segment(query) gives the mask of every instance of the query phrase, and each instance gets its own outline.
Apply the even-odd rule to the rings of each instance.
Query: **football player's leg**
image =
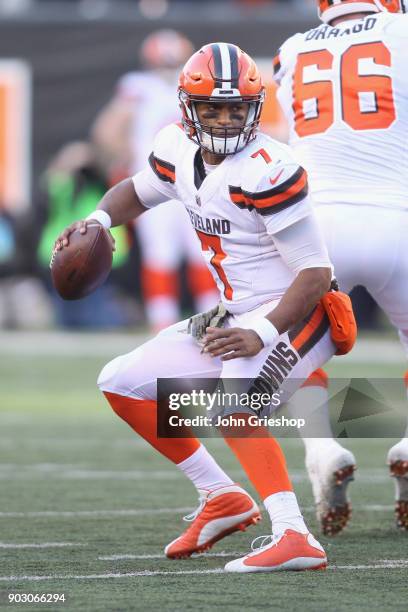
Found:
[[[178,268],[181,262],[182,248],[179,238],[177,226],[177,217],[179,210],[175,202],[168,202],[161,206],[148,211],[137,220],[136,227],[141,250],[141,284],[144,301],[146,316],[150,326],[156,332],[176,322],[179,317],[179,281]]]
[[[395,480],[395,515],[397,527],[403,530],[408,530],[408,425],[402,439],[391,447],[387,455],[387,462],[390,472],[390,476]],[[399,329],[399,336],[404,349],[408,358],[408,324],[404,323],[400,325],[405,329]],[[403,382],[408,396],[408,372],[406,371]],[[406,304],[408,310],[408,298]]]
[[[354,478],[354,473],[356,466],[354,455],[350,451],[339,444],[333,437],[330,422],[328,406],[328,378],[322,368],[314,371],[288,403],[288,411],[292,417],[305,419],[305,425],[300,430],[300,434],[305,445],[306,454],[305,461],[308,474],[311,482],[316,509],[317,518],[322,531],[325,535],[334,536],[340,533],[347,525],[351,517],[351,505],[348,495],[348,485]]]
[[[395,514],[397,527],[404,530],[408,530],[408,426],[404,436],[397,444],[391,447],[387,456],[387,461],[390,470],[390,474],[395,480]],[[405,386],[408,394],[408,371],[404,378]]]
[[[351,516],[351,507],[347,495],[347,488],[355,469],[355,459],[352,453],[340,445],[334,438],[330,422],[328,398],[328,379],[324,371],[318,370],[312,374],[291,400],[288,410],[295,415],[299,410],[307,417],[305,426],[299,432],[305,446],[305,458],[308,474],[311,481],[319,524],[326,535],[335,535],[344,529]],[[350,293],[354,285],[359,284],[358,273],[363,267],[363,260],[356,263],[357,259],[361,253],[361,230],[358,223],[352,224],[343,220],[350,217],[345,214],[344,205],[339,206],[321,206],[316,208],[316,214],[322,229],[341,292]]]
[[[197,312],[204,312],[214,307],[219,301],[219,294],[214,280],[207,266],[204,261],[199,240],[196,233],[193,229],[186,210],[180,202],[181,211],[179,228],[180,238],[184,246],[185,253],[187,260],[187,280],[189,290],[194,300],[195,305]]]
[[[208,549],[216,541],[238,529],[243,529],[260,519],[259,510],[250,496],[230,479],[202,444],[188,430],[179,432],[187,437],[162,438],[157,435],[157,388],[156,379],[161,377],[180,378],[218,378],[220,370],[220,362],[200,353],[199,348],[190,336],[185,333],[187,322],[182,322],[162,332],[152,340],[131,353],[116,358],[103,369],[98,380],[98,385],[105,395],[114,411],[159,452],[175,464],[195,486],[199,493],[200,503],[198,510],[187,519],[192,523],[188,530],[165,548],[167,556],[174,558],[183,557]]]
[[[255,551],[226,565],[226,570],[234,572],[250,572],[288,570],[315,569],[326,567],[327,561],[324,550],[309,532],[302,515],[289,477],[284,456],[279,445],[266,428],[247,425],[245,429],[245,438],[228,435],[229,430],[223,431],[225,440],[237,457],[253,485],[258,492],[270,517],[272,525],[272,536],[267,536]],[[282,350],[288,356],[292,353],[292,368],[290,361],[286,362],[286,378],[281,387],[286,395],[301,385],[313,370],[327,362],[334,353],[335,349],[329,335],[328,327],[322,317],[321,321],[316,321],[316,329],[311,329],[309,337],[303,336],[305,344],[293,350],[288,334],[282,335],[277,343],[280,347],[280,352],[275,357],[282,357]],[[274,349],[262,350],[255,358],[230,361],[225,362],[222,374],[223,379],[238,378],[256,379],[263,371]],[[320,332],[319,341],[314,339]]]
[[[388,240],[387,249],[381,249],[381,260],[384,267],[383,272],[371,280],[367,287],[372,296],[387,315],[393,325],[398,329],[400,340],[408,358],[408,255],[406,247],[406,237],[408,229],[407,215],[398,211],[387,211],[387,216],[382,219],[383,241]],[[390,475],[395,478],[396,492],[396,521],[398,527],[408,530],[408,426],[402,439],[389,450],[387,460],[390,470]],[[380,265],[380,261],[375,261],[373,265],[374,269]],[[405,383],[408,379],[406,374]]]

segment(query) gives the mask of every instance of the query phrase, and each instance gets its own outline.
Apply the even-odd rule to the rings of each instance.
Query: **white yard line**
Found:
[[[134,470],[130,471],[98,470],[75,469],[69,470],[32,470],[23,468],[16,470],[0,470],[0,480],[27,480],[40,480],[44,479],[49,480],[60,480],[64,479],[69,480],[142,480],[146,481],[151,480],[160,480],[164,481],[171,480],[180,480],[183,475],[177,472],[161,471],[142,471]]]
[[[144,554],[140,555],[128,554],[115,554],[117,555],[103,556],[98,557],[98,560],[105,561],[132,560],[160,559],[166,560],[166,556],[163,554]],[[207,553],[196,555],[192,555],[191,559],[202,558],[209,558],[238,557],[241,553],[236,551],[228,552],[222,551],[224,552],[211,553]]]
[[[181,472],[174,470],[105,470],[76,467],[71,464],[41,463],[37,464],[0,464],[0,480],[9,480],[39,479],[95,480],[180,480],[184,478]],[[386,467],[382,469],[358,469],[358,479],[367,483],[382,483],[389,482],[390,478]],[[291,472],[291,478],[295,483],[304,482],[306,475],[304,471],[296,470]],[[243,473],[239,470],[230,470],[229,474],[234,478],[241,479]]]
[[[337,570],[358,570],[381,569],[395,569],[408,568],[408,560],[395,560],[393,561],[388,561],[380,562],[370,565],[348,565],[328,566],[328,569]]]
[[[141,516],[167,514],[180,514],[192,511],[193,507],[180,507],[178,508],[159,508],[111,510],[95,510],[73,511],[44,511],[22,512],[0,512],[0,518],[68,518],[72,517],[95,518],[101,518],[115,516]]]
[[[146,570],[137,572],[92,574],[86,575],[66,575],[62,574],[48,575],[44,575],[0,576],[0,582],[28,582],[54,580],[83,580],[118,579],[138,577],[170,576],[222,574],[226,572],[221,568],[215,568],[217,569],[199,570],[161,571],[152,571]],[[385,561],[367,565],[333,565],[328,567],[329,570],[340,571],[352,571],[359,570],[364,571],[376,569],[400,569],[408,567],[408,560],[396,560],[392,561]]]
[[[166,571],[150,571],[146,570],[138,572],[116,573],[108,573],[84,575],[55,575],[33,576],[23,575],[25,576],[0,576],[0,581],[3,582],[35,581],[56,580],[81,580],[104,579],[111,579],[152,576],[172,576],[204,574],[222,574],[225,572],[221,567],[216,569],[204,570],[188,570],[168,572]]]
[[[0,549],[46,549],[51,548],[74,547],[81,547],[86,545],[84,543],[62,542],[56,542],[34,543],[8,543],[0,542]]]
[[[384,505],[378,504],[374,504],[358,505],[352,504],[353,511],[360,512],[387,512],[395,510],[395,504]],[[302,509],[305,512],[315,512],[316,509],[315,506],[303,506]]]
[[[72,511],[54,511],[10,512],[0,512],[0,518],[69,518],[74,517],[81,518],[105,518],[119,516],[125,517],[157,515],[166,514],[181,514],[191,512],[195,507],[189,506],[190,507],[166,508],[125,509],[111,510],[94,510]],[[368,505],[354,505],[353,508],[356,512],[360,511],[373,512],[389,512],[394,509],[394,505],[366,504]],[[305,506],[302,511],[309,512],[315,512],[314,506]]]

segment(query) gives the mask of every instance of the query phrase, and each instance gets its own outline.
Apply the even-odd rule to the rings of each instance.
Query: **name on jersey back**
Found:
[[[329,25],[321,26],[319,28],[308,31],[305,36],[305,41],[318,40],[325,40],[333,38],[340,38],[344,36],[355,34],[372,30],[375,26],[377,22],[377,18],[373,17],[371,18],[367,18],[363,21],[357,23],[352,26],[344,28],[337,28]]]

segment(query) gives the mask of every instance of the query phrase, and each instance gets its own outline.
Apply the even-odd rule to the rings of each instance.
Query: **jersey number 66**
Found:
[[[338,74],[333,73],[334,56],[326,49],[299,54],[294,75],[293,88],[293,106],[295,117],[295,130],[299,137],[303,137],[326,132],[335,122],[335,94],[339,91],[341,110],[341,120],[355,130],[387,129],[394,121],[396,117],[391,76],[389,76],[391,64],[391,53],[382,42],[370,42],[351,46],[341,56]],[[324,78],[324,71],[330,71],[328,78]],[[378,74],[383,67],[384,74]],[[321,79],[318,73],[323,73]],[[370,74],[371,69],[374,74]]]

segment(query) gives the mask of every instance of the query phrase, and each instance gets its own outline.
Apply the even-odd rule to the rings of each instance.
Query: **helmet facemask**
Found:
[[[196,142],[201,148],[215,154],[225,156],[234,154],[242,150],[256,135],[264,99],[264,91],[255,96],[225,97],[207,97],[193,96],[180,88],[179,95],[180,103],[183,113],[183,125],[186,132],[192,140]],[[247,104],[248,110],[244,125],[240,127],[212,127],[204,124],[198,117],[197,106],[200,102],[215,104],[221,104],[238,102]]]

